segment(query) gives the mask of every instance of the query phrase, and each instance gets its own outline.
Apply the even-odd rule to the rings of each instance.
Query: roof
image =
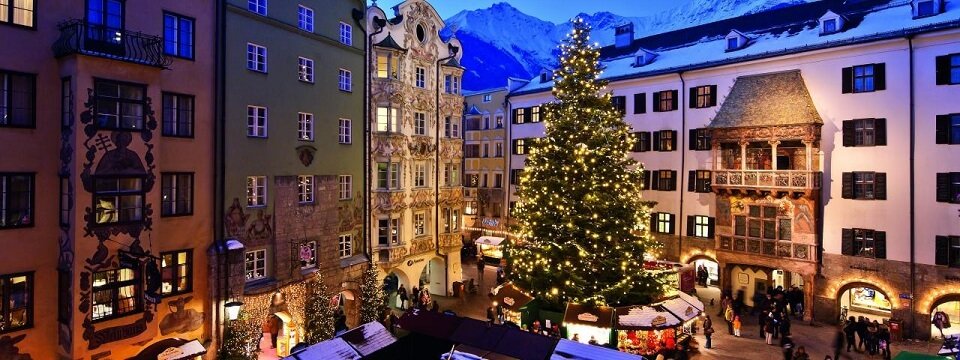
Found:
[[[464,115],[482,115],[482,112],[475,106],[477,105],[471,105],[469,109]]]
[[[823,122],[814,105],[799,70],[792,70],[783,72],[771,73],[738,77],[727,97],[723,102],[715,117],[707,127],[711,128],[733,128],[766,126],[812,124],[822,124]]]
[[[463,320],[452,334],[449,340],[459,344],[463,344],[482,349],[493,349],[510,329],[505,326],[489,326],[487,322],[469,318],[463,318]]]
[[[369,322],[351,330],[339,336],[354,348],[361,356],[368,356],[393,344],[397,340],[380,322]]]
[[[599,346],[584,344],[578,342],[565,339],[561,339],[558,343],[550,360],[567,360],[593,359],[616,360],[643,360],[644,358],[638,355],[630,354]]]
[[[477,244],[490,245],[499,245],[506,239],[502,237],[488,236],[482,236],[475,240],[476,245]]]
[[[913,19],[910,1],[896,0],[822,0],[732,18],[688,28],[665,32],[636,39],[628,46],[617,48],[612,45],[600,48],[601,62],[606,67],[600,78],[611,81],[649,77],[664,74],[701,69],[822,49],[903,37],[909,35],[948,29],[960,28],[960,2],[946,2],[944,12],[934,16]],[[818,21],[829,9],[845,18],[844,28],[839,32],[821,35]],[[724,38],[734,28],[752,38],[750,46],[727,53]],[[512,92],[511,96],[551,91],[553,81],[541,83],[538,75],[526,85]],[[634,54],[642,47],[658,53],[656,60],[642,67],[634,67]]]
[[[439,313],[417,309],[406,312],[399,318],[399,327],[405,330],[418,333],[440,339],[447,340],[458,326],[463,319],[459,317],[455,316],[446,315]]]
[[[401,46],[397,43],[389,32],[388,32],[387,36],[379,42],[373,45],[378,47],[392,49],[400,51],[406,51],[406,49]]]
[[[678,297],[676,297],[662,302],[658,304],[671,313],[682,321],[687,321],[701,315],[701,309],[696,308],[694,305]]]
[[[501,354],[478,348],[471,347],[466,345],[457,345],[452,353],[452,357],[447,354],[441,357],[441,360],[476,360],[480,359],[487,360],[517,360],[517,358],[512,357]]]
[[[653,306],[639,306],[620,307],[616,309],[616,315],[617,319],[616,326],[618,330],[644,330],[674,328],[681,324],[683,321],[661,307]]]
[[[463,68],[459,61],[456,57],[452,57],[442,65],[447,66],[460,68]]]
[[[533,300],[533,297],[525,294],[511,284],[506,284],[496,293],[495,300],[502,306],[512,311],[517,312]]]
[[[563,324],[576,324],[592,326],[602,328],[611,328],[614,314],[613,308],[607,307],[598,307],[573,303],[568,303],[564,315]]]
[[[358,360],[363,357],[340,337],[337,337],[311,346],[304,350],[293,354],[291,354],[291,358],[298,360],[325,359],[338,360]]]

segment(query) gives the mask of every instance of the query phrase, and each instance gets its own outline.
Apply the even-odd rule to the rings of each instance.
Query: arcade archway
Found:
[[[340,313],[344,315],[344,323],[347,328],[354,328],[360,325],[359,322],[359,301],[353,290],[344,290],[336,295],[335,302]]]
[[[891,317],[892,307],[891,300],[886,292],[871,284],[858,282],[848,284],[840,288],[837,294],[836,303],[841,318],[847,319],[852,316],[855,317],[863,316],[871,321],[876,320],[881,323]]]
[[[430,294],[445,296],[446,295],[445,282],[446,273],[445,260],[440,257],[436,257],[431,259],[421,272],[419,280],[420,287],[428,289]]]
[[[694,266],[697,276],[697,286],[707,286],[720,287],[720,270],[719,263],[715,260],[704,255],[699,255],[691,258],[688,262]]]
[[[929,313],[931,326],[930,331],[931,338],[947,336],[955,336],[960,334],[960,294],[950,294],[942,297],[937,300],[931,308]],[[936,326],[939,318],[940,327]]]

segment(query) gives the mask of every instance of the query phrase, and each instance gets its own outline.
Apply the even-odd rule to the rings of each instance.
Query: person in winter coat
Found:
[[[890,359],[891,355],[890,349],[890,345],[891,335],[889,329],[886,325],[881,325],[877,337],[878,337],[879,351],[883,359]]]
[[[741,336],[741,331],[742,323],[741,319],[739,315],[735,315],[734,317],[733,324],[734,336],[739,337]]]
[[[866,335],[867,341],[867,349],[870,355],[874,355],[878,352],[879,344],[879,340],[878,336],[879,330],[879,325],[876,319],[872,322],[868,322]]]
[[[780,323],[780,331],[781,335],[785,336],[789,336],[790,334],[790,329],[791,323],[790,318],[788,315],[784,314]]]
[[[936,311],[933,318],[933,322],[934,326],[938,329],[941,335],[941,338],[945,338],[943,331],[943,329],[950,327],[949,318],[945,312],[941,311]]]
[[[765,336],[766,344],[770,345],[774,345],[773,340],[774,325],[771,319],[770,321],[766,321],[763,327],[763,329]]]
[[[703,323],[704,334],[706,339],[705,347],[708,349],[712,347],[712,335],[714,332],[712,325],[712,321],[709,315],[707,315]]]
[[[735,314],[734,313],[732,303],[727,303],[724,313],[724,318],[727,324],[728,332],[729,336],[734,334],[733,329],[733,322]]]
[[[857,351],[861,351],[866,344],[867,320],[864,316],[859,316],[857,322],[856,333],[859,339],[859,341],[856,347]]]
[[[856,319],[851,315],[843,328],[843,333],[845,334],[846,344],[846,349],[849,353],[852,346],[856,350],[856,338],[855,338],[858,326]]]
[[[794,347],[795,345],[791,337],[787,335],[783,335],[781,339],[781,347],[783,352],[784,360],[792,360],[793,358]]]
[[[806,352],[804,346],[798,346],[793,356],[793,360],[810,360],[809,356]]]
[[[398,295],[400,299],[400,309],[406,310],[407,306],[407,302],[409,298],[407,291],[403,285],[401,283],[401,285],[398,290]]]

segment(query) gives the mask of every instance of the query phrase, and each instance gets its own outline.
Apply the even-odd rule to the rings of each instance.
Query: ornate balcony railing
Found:
[[[711,187],[730,188],[751,188],[771,190],[799,190],[820,189],[822,180],[822,172],[817,171],[795,170],[714,170]]]
[[[719,249],[723,250],[754,254],[772,257],[805,261],[816,261],[815,246],[810,244],[797,243],[789,241],[765,240],[750,238],[723,236],[719,236]]]
[[[81,54],[106,58],[163,68],[168,67],[172,62],[163,54],[163,41],[160,37],[137,32],[133,32],[103,25],[91,24],[81,20],[70,20],[59,25],[60,35],[53,47],[56,58],[74,54]]]
[[[378,250],[378,262],[388,267],[391,267],[402,262],[408,253],[407,248],[400,244],[389,247],[381,244]]]

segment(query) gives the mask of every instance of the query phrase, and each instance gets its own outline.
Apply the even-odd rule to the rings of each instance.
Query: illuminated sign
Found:
[[[599,318],[599,317],[593,314],[587,313],[582,313],[577,316],[577,320],[588,322],[598,322]]]

